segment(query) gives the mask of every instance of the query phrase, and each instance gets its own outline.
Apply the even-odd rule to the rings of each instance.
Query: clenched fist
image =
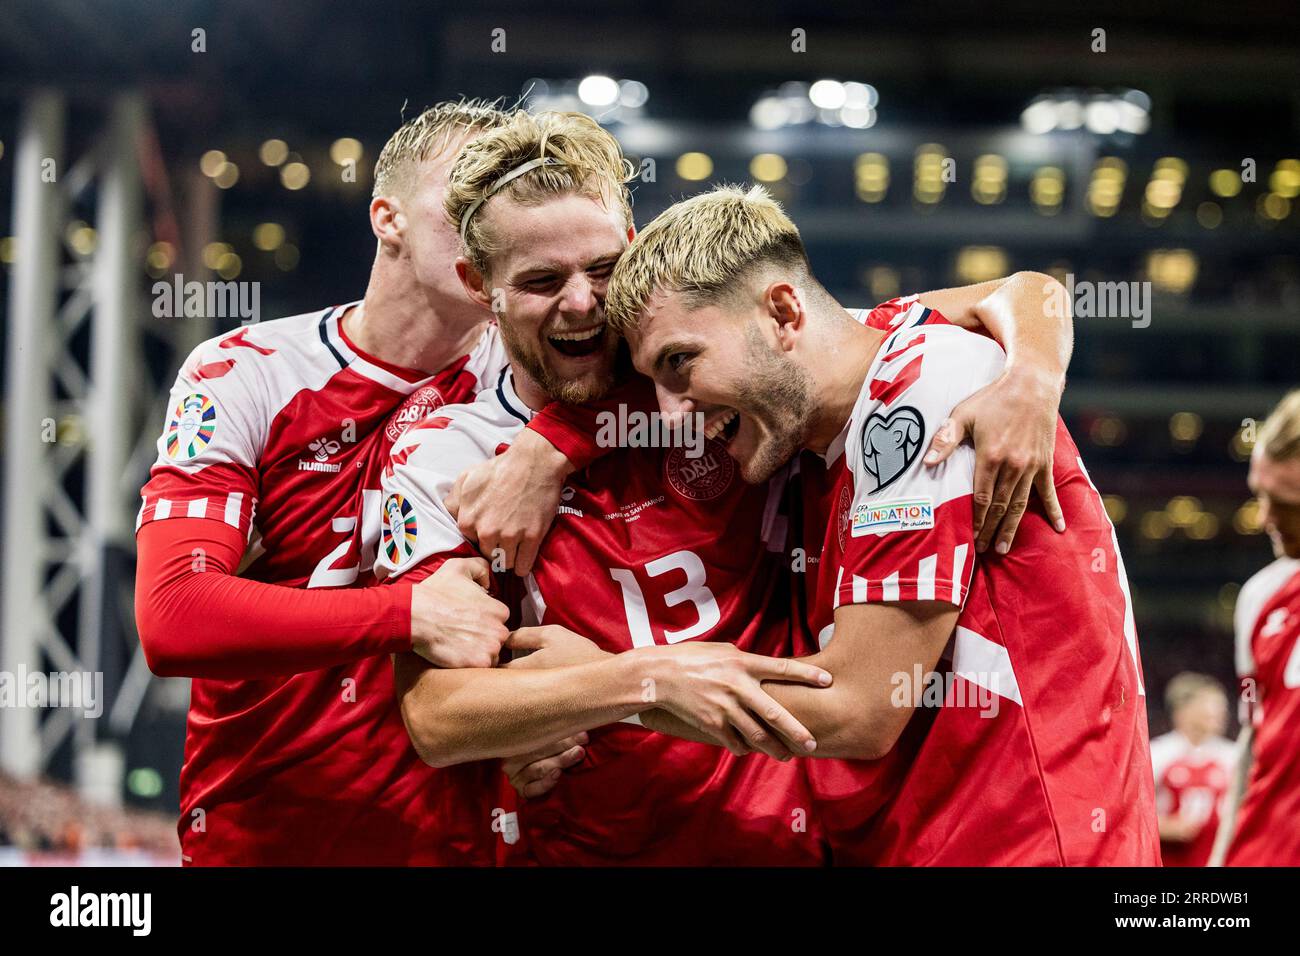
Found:
[[[436,666],[447,668],[493,667],[497,662],[500,649],[510,635],[505,626],[509,613],[507,607],[488,593],[489,571],[487,563],[480,558],[464,559],[448,559],[432,576],[414,586],[412,593],[411,620],[412,651]]]

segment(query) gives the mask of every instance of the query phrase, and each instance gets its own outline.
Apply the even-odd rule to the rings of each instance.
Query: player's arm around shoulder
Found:
[[[484,560],[476,556],[441,501],[455,479],[456,469],[477,454],[474,442],[445,419],[424,428],[412,429],[393,446],[382,479],[380,543],[374,571],[382,581],[404,580],[417,582],[411,590],[412,647],[407,669],[417,676],[419,660],[443,668],[490,667],[496,664],[500,650],[507,637],[508,608],[490,594],[490,569]]]
[[[993,543],[1001,554],[1010,548],[1032,489],[1037,491],[1056,530],[1064,532],[1065,522],[1054,489],[1052,466],[1058,409],[1073,345],[1072,314],[1067,290],[1053,276],[1023,271],[1004,279],[962,288],[923,293],[919,300],[961,328],[986,330],[1005,350],[1008,359],[998,377],[960,403],[935,437],[926,461],[934,465],[948,456],[968,435],[973,440],[977,454],[974,525],[980,552]]]

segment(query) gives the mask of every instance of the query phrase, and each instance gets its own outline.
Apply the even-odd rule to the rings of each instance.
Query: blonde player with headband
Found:
[[[394,448],[394,476],[385,491],[414,503],[423,537],[411,562],[390,569],[397,575],[461,552],[474,527],[453,520],[445,501],[461,468],[509,441],[529,412],[553,397],[572,402],[597,398],[609,388],[617,339],[603,319],[604,284],[630,233],[630,209],[623,181],[629,172],[613,138],[583,116],[521,116],[463,152],[453,171],[446,207],[466,246],[457,267],[469,295],[497,309],[512,368],[501,389]],[[711,448],[712,471],[681,468],[670,453],[617,450],[570,479],[562,514],[528,580],[529,606],[560,628],[516,639],[544,647],[525,666],[643,656],[652,649],[734,662],[733,651],[709,645],[724,640],[764,654],[790,652],[783,639],[789,607],[775,600],[785,563],[765,549],[761,534],[771,498],[767,489],[746,490],[726,453]],[[592,731],[590,749],[577,743],[561,757],[533,760],[525,745],[596,726],[610,686],[594,671],[574,697],[574,674],[529,675],[529,685],[512,676],[434,671],[408,658],[399,668],[405,718],[418,750],[433,762],[448,763],[504,755],[518,787],[531,797],[553,786],[561,767],[575,767],[573,777],[535,813],[524,807],[525,834],[542,862],[647,861],[652,845],[660,862],[759,862],[760,846],[767,862],[807,861],[811,836],[786,856],[788,826],[770,826],[786,802],[802,798],[797,775],[763,788],[776,806],[748,806],[733,788],[736,775],[760,773],[762,764],[731,768],[732,756],[624,726]],[[808,752],[808,735],[784,722],[771,704],[752,701],[738,711],[733,703],[687,720],[697,739],[725,744],[738,756],[752,747],[778,756]],[[711,682],[720,702],[754,694],[753,676],[736,671],[732,679]],[[776,715],[773,725],[761,726],[746,712]],[[672,692],[682,681],[662,677],[655,684]],[[694,487],[693,474],[712,474],[717,480]],[[680,771],[675,777],[650,770],[670,764]],[[592,635],[598,647],[572,638],[572,632]],[[580,427],[594,412],[574,409]],[[590,446],[594,430],[576,429]],[[571,520],[603,513],[605,521]],[[750,841],[733,838],[748,827]]]

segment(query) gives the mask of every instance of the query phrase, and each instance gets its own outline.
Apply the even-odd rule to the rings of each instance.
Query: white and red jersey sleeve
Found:
[[[1280,558],[1261,570],[1244,585],[1239,596],[1236,611],[1237,666],[1243,682],[1241,698],[1252,702],[1248,716],[1254,729],[1249,780],[1237,818],[1237,827],[1225,861],[1228,866],[1300,866],[1300,709],[1300,559]]]
[[[477,555],[444,503],[459,476],[471,466],[487,460],[506,449],[532,415],[514,392],[509,369],[503,372],[495,389],[482,390],[474,403],[444,407],[418,425],[410,428],[392,448],[382,479],[382,505],[380,547],[374,573],[381,581],[404,576],[419,578],[431,573],[448,557]]]
[[[851,479],[850,500],[836,580],[835,604],[938,600],[962,606],[974,565],[972,507],[974,452],[970,445],[959,446],[948,460],[933,468],[921,461],[935,433],[955,405],[996,378],[1002,371],[1006,356],[993,341],[967,335],[915,301],[891,321],[894,331],[885,339],[865,381],[843,440],[844,465]],[[950,336],[963,336],[959,349],[946,341]]]
[[[267,391],[259,363],[231,361],[237,347],[253,348],[243,340],[247,328],[236,333],[198,345],[189,355],[170,390],[166,415],[157,444],[158,455],[142,494],[142,503],[137,519],[137,528],[148,522],[173,518],[210,518],[234,527],[248,540],[258,495],[258,463],[275,410],[264,408]]]

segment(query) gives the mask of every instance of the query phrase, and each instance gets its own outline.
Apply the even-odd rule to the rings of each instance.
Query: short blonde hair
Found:
[[[521,204],[539,204],[557,196],[573,194],[585,195],[619,207],[629,228],[633,222],[628,184],[635,173],[616,139],[589,116],[575,112],[545,112],[535,115],[519,109],[502,125],[468,144],[454,163],[444,205],[446,216],[462,235],[466,256],[482,272],[498,245],[484,224],[483,208],[493,196],[507,195]],[[540,159],[552,159],[499,187],[498,180],[527,162]]]
[[[1275,461],[1286,461],[1300,456],[1300,389],[1296,389],[1287,394],[1270,414],[1261,427],[1257,436],[1256,447],[1262,447],[1266,456]]]
[[[655,292],[685,292],[696,306],[719,299],[731,289],[736,281],[763,263],[775,263],[808,273],[808,258],[798,230],[776,201],[760,185],[751,188],[723,185],[671,206],[641,231],[615,267],[609,283],[605,305],[608,322],[623,330],[637,327],[642,311]]]
[[[1206,691],[1212,691],[1226,697],[1226,692],[1220,682],[1211,676],[1194,672],[1184,671],[1171,678],[1165,689],[1165,701],[1167,713],[1172,717],[1175,713],[1200,694]]]
[[[486,131],[500,127],[508,120],[508,114],[501,109],[501,100],[463,99],[436,104],[404,123],[389,139],[383,148],[375,165],[372,197],[407,194],[415,180],[415,171],[419,164],[440,154],[452,140],[471,131]]]

